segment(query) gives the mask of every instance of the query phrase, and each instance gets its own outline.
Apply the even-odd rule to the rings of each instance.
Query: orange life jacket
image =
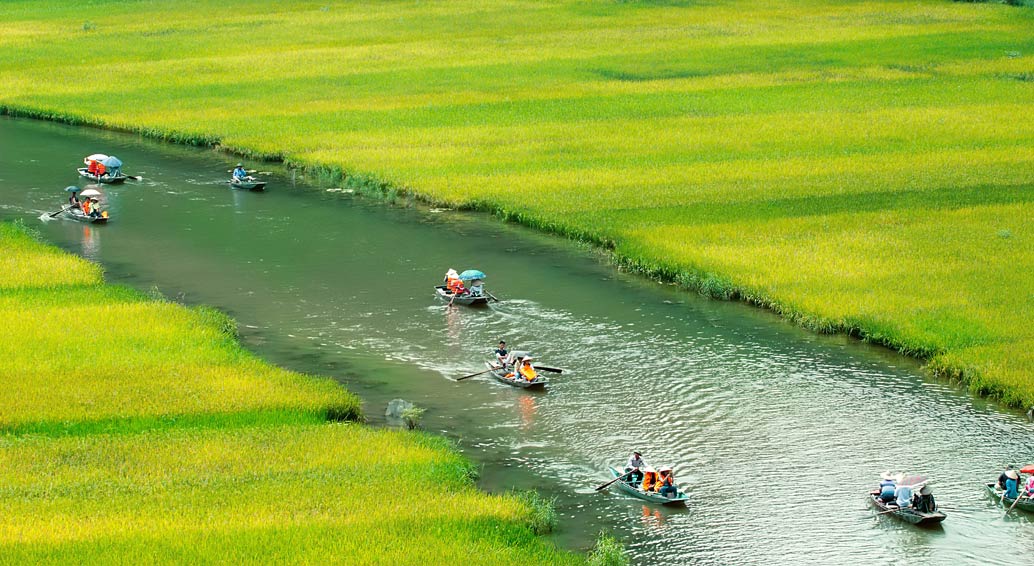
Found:
[[[519,371],[521,376],[525,378],[528,381],[533,381],[537,378],[537,374],[529,362],[521,366]]]
[[[655,491],[656,481],[656,472],[644,472],[644,476],[643,481],[641,486],[643,491]]]
[[[106,171],[106,166],[102,163],[97,163],[96,167],[95,172],[98,177],[104,175]]]
[[[87,168],[88,173],[94,174],[96,172],[96,168],[98,164],[99,163],[95,160],[90,160],[90,161]]]
[[[81,204],[81,208],[84,213],[85,214],[89,214],[91,208],[91,204],[89,200],[90,199],[84,199]]]
[[[660,473],[656,486],[658,492],[661,487],[670,486],[674,486],[673,479],[673,475],[670,471],[666,473]]]
[[[465,290],[463,283],[460,279],[451,279],[448,283],[449,290],[458,295],[463,293]]]

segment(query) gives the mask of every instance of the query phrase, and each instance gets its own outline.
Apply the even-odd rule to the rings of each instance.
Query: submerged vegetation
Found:
[[[251,356],[237,344],[230,319],[208,308],[191,309],[103,283],[97,266],[38,242],[21,227],[0,224],[0,314],[5,321],[0,348],[5,380],[0,404],[0,555],[9,563],[239,562],[395,564],[437,560],[485,564],[578,564],[586,559],[560,550],[540,538],[552,510],[533,497],[487,495],[473,488],[474,469],[442,439],[414,432],[373,430],[351,421],[361,419],[358,399],[333,382],[277,369]]]
[[[81,7],[63,2],[8,2],[0,29],[0,107],[14,113],[106,126],[188,143],[215,144],[236,152],[347,173],[344,182],[371,191],[415,192],[431,201],[492,211],[500,216],[610,247],[627,266],[716,296],[756,301],[819,331],[844,331],[928,359],[931,368],[1014,405],[1034,405],[1034,354],[1026,322],[1034,313],[1030,212],[1034,173],[1034,133],[1028,118],[1034,85],[1034,9],[946,0],[714,2],[430,2],[322,3],[223,0],[194,3],[96,2],[90,6],[106,17],[85,29]],[[84,52],[102,57],[103,80],[78,81],[82,72],[99,68]],[[240,42],[239,29],[262,41]]]

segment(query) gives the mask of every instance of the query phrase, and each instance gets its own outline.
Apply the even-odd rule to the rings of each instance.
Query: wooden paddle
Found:
[[[62,209],[49,215],[50,218],[56,217],[60,213],[64,212],[70,208],[70,206],[64,206]]]
[[[138,181],[142,180],[142,176],[138,176],[126,175],[126,178],[129,179],[136,181]]]
[[[487,296],[496,302],[500,302],[500,300],[490,293],[486,291],[485,294]]]
[[[1018,493],[1013,503],[1007,510],[1004,515],[1007,516],[1016,505],[1018,502],[1023,496],[1023,495]],[[1003,493],[1003,499],[1004,497],[1004,491]]]
[[[547,366],[533,365],[536,370],[540,370],[553,373],[562,374],[564,370],[560,368],[551,367]]]
[[[476,376],[481,375],[501,368],[493,368],[495,367],[479,372],[461,377],[455,380],[456,381],[464,380],[465,379]]]
[[[636,471],[633,469],[625,474],[595,488],[595,491],[600,491],[608,487],[614,483],[630,475]]]

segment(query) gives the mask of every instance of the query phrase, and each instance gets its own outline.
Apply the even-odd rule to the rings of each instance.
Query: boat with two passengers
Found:
[[[497,380],[508,385],[524,389],[543,389],[549,382],[546,377],[536,372],[534,374],[534,379],[530,380],[519,374],[514,368],[526,360],[530,362],[533,358],[526,352],[512,352],[509,359],[515,360],[512,364],[502,364],[496,361],[486,361],[485,366],[490,370],[489,373]]]
[[[449,269],[446,274],[444,284],[433,287],[438,298],[451,304],[457,304],[469,306],[485,306],[492,300],[499,301],[491,294],[484,290],[484,281],[486,276],[481,270],[471,269],[458,274],[454,269]]]
[[[881,486],[893,487],[894,498],[885,500],[879,489],[869,493],[870,500],[878,511],[877,515],[889,514],[908,523],[920,526],[931,526],[938,525],[946,519],[946,514],[939,511],[926,477],[920,476],[906,476],[902,474],[895,475],[885,472]],[[904,503],[899,505],[898,497],[904,497]],[[907,490],[903,494],[902,489]]]
[[[687,506],[689,497],[685,492],[679,489],[674,497],[668,497],[656,492],[643,490],[637,481],[636,485],[623,478],[626,473],[612,466],[607,468],[614,479],[621,478],[614,483],[622,492],[642,500],[659,505],[672,507]]]
[[[87,167],[78,168],[77,171],[80,176],[96,183],[109,184],[121,184],[131,177],[122,173],[121,168],[123,164],[117,157],[103,154],[93,154],[84,158],[84,163]]]

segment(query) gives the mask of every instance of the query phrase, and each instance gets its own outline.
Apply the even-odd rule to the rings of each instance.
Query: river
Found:
[[[483,466],[482,486],[491,491],[534,488],[557,501],[560,545],[586,549],[600,529],[617,534],[637,564],[884,564],[1029,564],[1034,553],[1034,517],[1015,511],[1009,517],[980,487],[1005,464],[1034,462],[1034,436],[1027,418],[922,374],[914,361],[846,337],[813,335],[756,308],[708,300],[620,273],[590,249],[476,214],[394,206],[323,187],[305,186],[275,164],[249,164],[271,173],[268,193],[231,192],[224,182],[236,159],[214,151],[163,144],[129,135],[0,117],[0,220],[21,219],[53,243],[103,264],[110,281],[158,291],[181,302],[216,306],[237,318],[245,345],[272,362],[297,370],[331,376],[361,396],[372,424],[383,424],[386,401],[399,396],[427,409],[422,427],[455,438],[463,452]],[[103,188],[113,219],[107,226],[86,226],[70,220],[40,220],[64,201],[83,156],[95,152],[117,154],[141,181]],[[865,494],[885,469],[931,475],[936,497],[949,516],[941,529],[919,529],[868,509]],[[595,494],[593,487],[607,480],[605,465],[625,460],[631,449],[641,449],[649,463],[670,463],[694,502],[682,511],[656,508],[611,490]],[[454,378],[479,370],[500,337],[567,371],[540,394],[514,389],[482,376],[455,383]],[[488,272],[487,288],[502,301],[487,309],[447,308],[430,291],[449,267]]]

